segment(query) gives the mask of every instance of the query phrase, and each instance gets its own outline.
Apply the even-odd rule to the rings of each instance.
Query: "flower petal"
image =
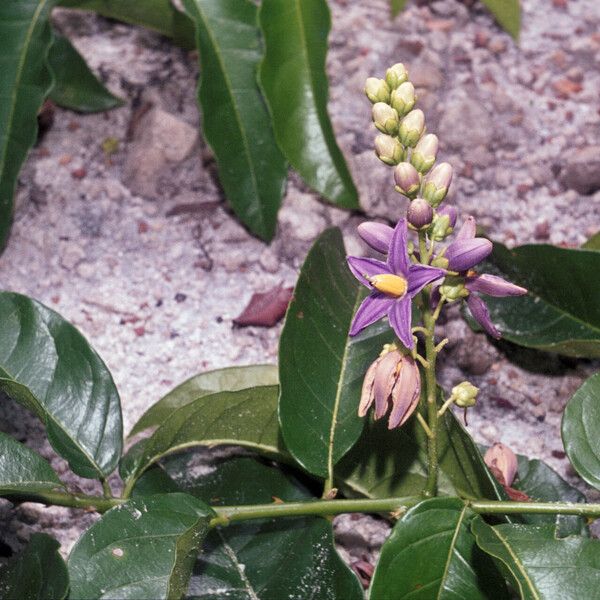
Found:
[[[371,365],[367,371],[364,378],[358,412],[359,417],[364,417],[367,413],[374,399],[374,393],[373,389],[375,376],[380,359],[378,357]]]
[[[388,261],[389,269],[395,274],[399,274],[407,277],[410,264],[407,249],[407,224],[405,218],[398,221],[394,230],[391,242],[389,248]]]
[[[406,356],[395,386],[392,391],[392,409],[389,416],[388,425],[389,429],[402,425],[409,418],[416,408],[420,399],[420,376],[418,368],[413,359]]]
[[[390,271],[388,265],[382,261],[370,258],[348,256],[347,259],[348,266],[355,277],[364,285],[372,289],[372,286],[366,278],[383,273],[389,273]]]
[[[408,289],[407,293],[410,298],[414,297],[418,293],[427,285],[432,282],[445,276],[446,272],[444,269],[423,265],[412,265],[409,267],[408,282]]]
[[[380,223],[369,221],[360,224],[357,228],[358,233],[365,243],[366,243],[372,248],[380,253],[387,254],[390,245],[394,230],[393,228],[387,225]]]
[[[386,296],[379,292],[374,292],[362,302],[354,317],[349,334],[352,336],[356,335],[362,330],[387,314],[390,310],[395,300]]]
[[[487,295],[495,297],[518,296],[523,295],[527,293],[527,289],[516,285],[498,276],[487,274],[483,274],[471,278],[467,278],[466,283],[466,287],[471,291],[483,293]]]
[[[469,216],[465,221],[458,232],[455,237],[455,241],[466,239],[471,239],[475,237],[476,233],[476,222],[473,216]]]
[[[483,300],[474,294],[470,294],[467,299],[467,305],[473,317],[482,327],[488,334],[497,339],[501,338],[501,335],[492,322],[486,305]]]
[[[375,416],[375,420],[384,416],[388,409],[388,400],[391,395],[392,389],[396,381],[395,372],[402,355],[397,351],[392,351],[384,355],[380,360],[374,382]]]
[[[414,345],[411,328],[411,311],[412,305],[411,298],[408,294],[403,297],[394,301],[393,305],[389,311],[388,316],[393,329],[400,340],[407,349],[412,349]]]
[[[493,246],[491,241],[484,238],[472,238],[470,239],[458,239],[449,245],[446,250],[444,257],[449,260],[448,269],[455,271],[466,271],[479,263],[483,260],[492,252]]]

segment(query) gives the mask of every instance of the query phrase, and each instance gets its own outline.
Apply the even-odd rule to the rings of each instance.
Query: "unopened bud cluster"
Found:
[[[384,79],[369,77],[365,86],[366,95],[373,104],[372,113],[373,122],[380,133],[375,140],[375,152],[381,161],[394,168],[395,189],[411,201],[407,214],[408,223],[416,230],[427,230],[431,239],[441,241],[453,231],[457,216],[437,209],[446,197],[452,178],[452,167],[447,163],[435,164],[439,145],[437,136],[426,132],[424,112],[415,107],[417,98],[407,70],[402,63],[397,63],[388,69]]]

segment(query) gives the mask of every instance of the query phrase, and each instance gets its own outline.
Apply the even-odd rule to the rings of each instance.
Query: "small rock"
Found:
[[[411,67],[410,71],[411,81],[416,88],[438,89],[442,85],[443,81],[443,75],[441,69],[437,66],[434,63],[422,60],[417,60]]]
[[[465,328],[464,332],[463,343],[458,346],[455,355],[457,365],[471,375],[483,375],[488,371],[497,358],[497,354],[493,347],[487,341],[484,335],[480,335],[474,334]]]
[[[279,261],[277,257],[274,253],[270,248],[266,248],[261,254],[259,261],[261,266],[266,272],[271,273],[276,273],[279,269]]]
[[[190,154],[198,138],[198,132],[196,128],[167,112],[157,108],[153,108],[142,116],[135,129],[135,134],[125,162],[123,178],[125,183],[134,194],[150,197],[157,197],[157,186],[160,176],[169,165],[180,162]]]
[[[448,102],[446,110],[442,116],[439,125],[439,137],[450,147],[460,149],[479,146],[489,146],[494,134],[493,121],[481,103],[470,97],[464,97]]]
[[[555,92],[558,97],[563,99],[567,99],[571,96],[580,92],[584,89],[580,82],[573,81],[570,79],[564,78],[556,81],[551,84]]]
[[[80,246],[74,243],[69,243],[64,249],[61,256],[60,261],[61,266],[67,270],[71,270],[75,268],[85,257],[85,253],[84,249]]]
[[[549,224],[547,220],[537,223],[534,230],[534,238],[537,240],[548,240],[550,236],[550,228]]]
[[[592,194],[600,189],[600,146],[589,146],[577,150],[568,155],[562,172],[561,179],[562,183],[568,188],[572,189],[582,194]]]

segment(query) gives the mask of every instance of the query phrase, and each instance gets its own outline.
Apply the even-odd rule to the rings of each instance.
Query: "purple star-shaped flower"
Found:
[[[410,349],[414,346],[411,325],[411,302],[413,297],[429,284],[445,275],[445,269],[428,266],[411,264],[407,250],[407,221],[403,219],[397,223],[390,240],[386,262],[370,258],[348,257],[348,264],[355,277],[373,292],[362,303],[355,316],[351,326],[350,335],[354,336],[368,326],[387,315],[394,331],[406,348]]]
[[[474,318],[488,334],[495,338],[500,338],[501,334],[491,321],[488,308],[484,302],[475,292],[481,293],[495,297],[518,296],[528,293],[526,289],[511,283],[497,276],[486,274],[478,274],[470,270],[489,255],[493,248],[492,244],[488,239],[476,237],[476,223],[474,217],[468,217],[456,236],[455,240],[447,247],[444,256],[448,261],[448,270],[459,272],[464,278],[465,286],[469,292],[466,302]],[[439,299],[439,295],[433,294],[433,300]]]

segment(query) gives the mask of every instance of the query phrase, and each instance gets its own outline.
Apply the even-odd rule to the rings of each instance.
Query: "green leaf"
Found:
[[[185,593],[196,557],[209,528],[209,523],[214,514],[211,508],[189,494],[173,493],[136,498],[110,510],[79,539],[72,551],[68,561],[71,584],[70,597],[80,599],[115,598],[124,599],[179,598]]]
[[[492,269],[483,269],[492,271],[528,289],[529,293],[523,297],[503,298],[484,297],[492,318],[505,338],[522,346],[578,357],[600,358],[600,302],[594,301],[597,296],[597,282],[600,278],[600,256],[597,251],[581,249],[568,249],[545,245],[526,245],[510,250],[500,244],[494,244],[494,251],[491,257]]]
[[[49,52],[48,61],[54,76],[55,81],[49,96],[54,103],[62,107],[85,113],[90,113],[108,110],[123,104],[122,100],[112,94],[96,77],[91,71],[83,58],[66,37],[56,35]]]
[[[0,390],[36,414],[45,424],[49,441],[57,452],[67,460],[74,472],[83,477],[100,478],[109,475],[116,467],[122,448],[122,420],[119,396],[107,367],[78,330],[53,311],[26,296],[9,292],[0,292]]]
[[[147,468],[166,455],[188,448],[196,446],[235,445],[246,447],[268,456],[279,457],[285,454],[280,441],[275,409],[278,390],[277,386],[264,386],[232,392],[221,392],[202,396],[174,411],[150,437],[132,450],[134,454],[134,468],[128,467],[129,481],[138,478]]]
[[[591,237],[581,246],[583,249],[596,250],[600,250],[600,231]]]
[[[598,582],[600,567],[600,541],[586,538],[573,536],[563,539],[554,539],[554,529],[552,525],[541,526],[504,524],[492,527],[486,524],[481,517],[476,517],[471,526],[479,547],[495,558],[510,576],[522,600],[580,600],[600,600],[600,589]]]
[[[325,68],[328,35],[330,27],[330,15],[326,0],[264,0],[259,10],[259,23],[264,35],[266,51],[259,73],[259,78],[272,114],[276,139],[285,156],[306,182],[330,201],[342,207],[353,209],[359,208],[357,192],[342,154],[336,143],[332,126],[327,112],[328,84]]]
[[[52,491],[63,486],[51,466],[38,454],[4,433],[0,432],[0,495],[7,495],[25,493],[31,493]]]
[[[546,502],[566,502],[581,503],[586,501],[585,495],[564,480],[544,462],[537,459],[529,459],[523,456],[518,456],[518,478],[513,487],[526,493],[532,500]],[[518,516],[518,522],[535,525],[546,524],[555,524],[555,537],[565,537],[569,535],[589,535],[585,520],[581,517],[562,515],[532,515],[524,514]],[[513,515],[512,520],[516,520]]]
[[[475,515],[459,498],[434,498],[422,502],[410,509],[394,527],[390,536],[381,549],[381,554],[372,580],[370,598],[380,600],[400,600],[406,598],[413,600],[448,599],[464,599],[475,600],[508,598],[507,591],[503,580],[488,556],[478,548],[469,527]]]
[[[287,164],[276,143],[269,114],[256,81],[256,71],[262,56],[260,33],[256,25],[258,7],[249,0],[184,0],[183,4],[189,17],[195,22],[200,59],[201,80],[198,90],[198,100],[202,108],[204,135],[214,151],[219,169],[219,177],[228,199],[237,215],[256,235],[269,242],[273,237],[287,177]]]
[[[37,116],[53,80],[46,59],[52,36],[48,20],[49,12],[57,0],[15,0],[0,2],[0,250],[6,245],[11,225],[13,210],[13,198],[20,169],[37,137]]]
[[[0,572],[0,597],[7,599],[32,600],[62,600],[67,597],[69,585],[69,579],[66,566],[59,552],[60,545],[54,538],[42,533],[34,533],[26,547],[21,554],[13,558]]]
[[[579,475],[588,483],[600,490],[600,373],[596,373],[585,382],[574,394],[566,406],[563,414],[561,435],[565,449],[571,463]]]
[[[275,365],[250,365],[248,366],[224,368],[198,374],[180,384],[147,410],[133,427],[130,436],[135,435],[151,427],[157,426],[163,423],[173,411],[194,401],[202,396],[221,391],[237,391],[257,386],[274,385],[278,384],[278,371]]]
[[[482,0],[483,3],[494,16],[497,22],[516,40],[518,40],[520,31],[521,19],[521,10],[519,0]]]
[[[390,0],[390,2],[391,14],[393,18],[397,16],[405,7],[407,3],[408,0]]]
[[[502,500],[507,498],[502,488],[485,464],[477,446],[468,432],[449,409],[439,420],[438,437],[438,458],[440,467],[452,484],[457,494],[462,497],[474,499],[483,498]],[[416,436],[422,448],[426,449],[427,439],[420,426],[416,431]]]
[[[102,16],[118,20],[130,24],[142,26],[174,39],[177,44],[189,49],[194,48],[194,28],[192,23],[174,7],[170,0],[60,0],[60,6],[96,12]]]
[[[299,463],[310,472],[321,477],[327,477],[332,468],[359,438],[364,422],[357,413],[364,374],[385,343],[393,340],[393,333],[386,324],[371,327],[357,337],[349,338],[351,320],[358,306],[365,296],[362,287],[351,274],[346,264],[343,240],[339,229],[329,229],[322,234],[313,245],[302,267],[280,340],[279,365],[281,392],[279,406],[279,419],[286,446]]]
[[[261,520],[237,523],[211,531],[206,540],[203,553],[196,564],[187,597],[205,600],[229,599],[244,600],[280,600],[284,598],[337,598],[345,600],[362,600],[363,594],[355,576],[340,558],[335,549],[331,523],[325,519],[313,517]],[[137,484],[151,491],[148,481],[156,471],[162,472],[162,477],[204,501],[220,505],[238,505],[271,503],[274,497],[287,501],[297,501],[312,498],[306,489],[294,479],[286,477],[280,470],[261,464],[251,458],[239,458],[223,462],[214,472],[196,477],[186,454],[167,458],[163,467],[173,480],[160,467],[148,471]],[[167,484],[155,481],[159,491]]]

